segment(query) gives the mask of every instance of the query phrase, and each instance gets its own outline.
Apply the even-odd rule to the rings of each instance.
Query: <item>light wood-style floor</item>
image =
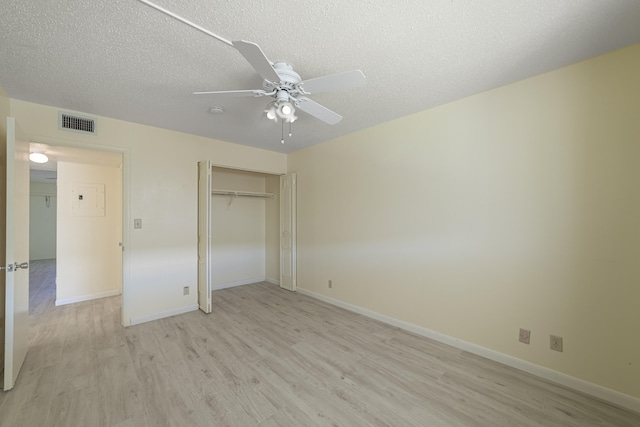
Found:
[[[120,327],[120,297],[115,297],[58,307],[54,307],[54,262],[38,261],[31,263],[31,346],[15,389],[7,393],[0,392],[0,426],[264,426],[581,426],[640,426],[640,417],[510,368],[295,293],[286,292],[270,284],[260,283],[214,292],[214,312],[210,315],[194,312],[128,328]]]

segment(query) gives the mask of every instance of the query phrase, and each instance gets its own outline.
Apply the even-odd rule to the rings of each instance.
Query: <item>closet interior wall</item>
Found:
[[[274,198],[212,195],[211,216],[211,262],[212,290],[264,281],[268,281],[275,284],[279,284],[280,266],[279,227],[279,176],[217,167],[212,167],[212,189],[257,193],[274,193]]]

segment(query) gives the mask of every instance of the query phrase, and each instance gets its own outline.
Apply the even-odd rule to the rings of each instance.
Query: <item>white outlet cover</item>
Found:
[[[550,349],[555,351],[562,352],[563,352],[563,338],[558,336],[550,335]]]

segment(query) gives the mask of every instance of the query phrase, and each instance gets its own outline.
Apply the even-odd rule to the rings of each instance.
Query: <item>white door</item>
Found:
[[[29,243],[29,144],[18,129],[14,118],[7,116],[6,197],[6,257],[3,268],[6,280],[5,311],[5,349],[4,372],[4,390],[12,389],[14,385],[25,358],[28,346],[29,273],[28,269]]]
[[[211,313],[211,261],[210,257],[211,245],[211,165],[210,161],[198,163],[199,178],[198,183],[198,302],[200,310],[206,313]]]
[[[296,173],[292,173],[280,176],[280,283],[280,287],[292,291],[296,291]]]

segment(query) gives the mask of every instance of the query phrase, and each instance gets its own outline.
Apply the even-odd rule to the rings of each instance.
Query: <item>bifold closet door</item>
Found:
[[[206,313],[211,313],[211,261],[210,257],[211,245],[211,194],[212,186],[211,179],[212,171],[210,161],[198,162],[198,170],[199,174],[198,185],[198,302],[200,310]]]
[[[296,291],[296,173],[291,173],[280,176],[280,287],[292,291]]]

